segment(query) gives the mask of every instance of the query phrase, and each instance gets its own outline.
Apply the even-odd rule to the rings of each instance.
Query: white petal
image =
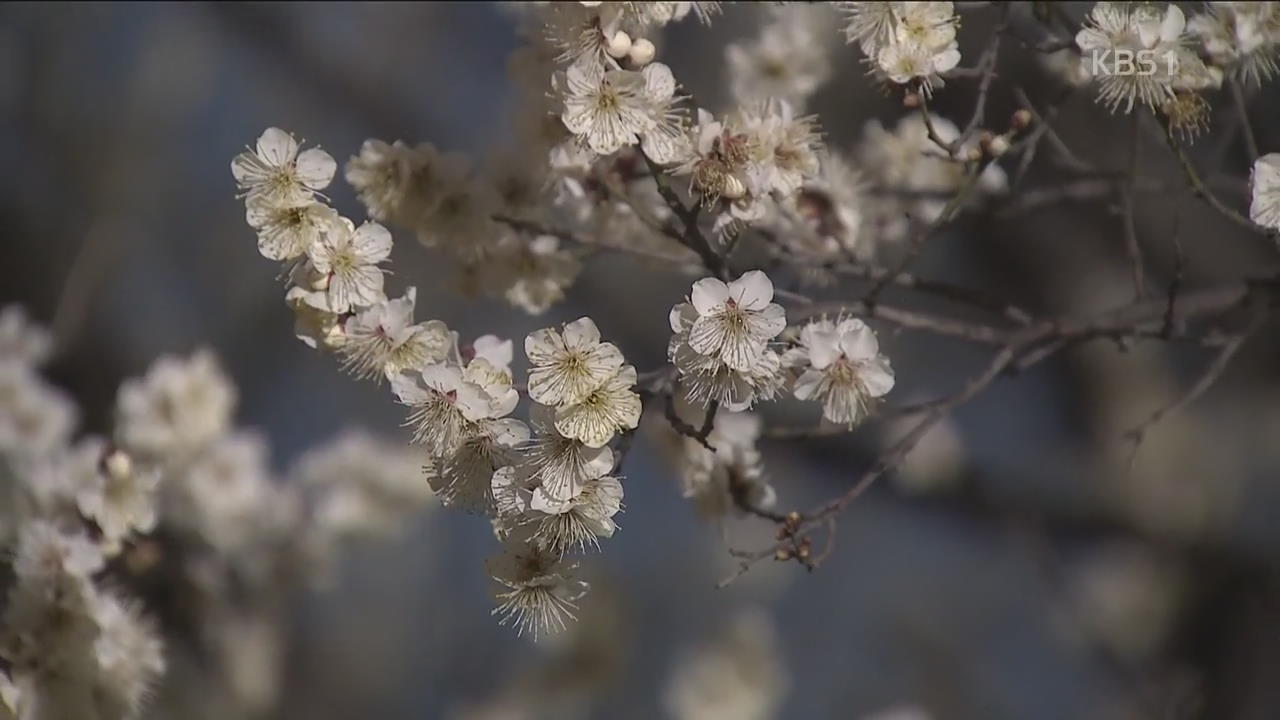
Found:
[[[871,329],[859,321],[859,325],[855,327],[847,327],[842,323],[839,338],[839,348],[851,360],[857,361],[873,359],[879,354],[878,340]]]
[[[786,326],[785,310],[782,306],[775,303],[770,303],[761,310],[751,316],[751,329],[754,336],[766,339],[770,339],[776,336],[784,330]]]
[[[294,159],[298,151],[298,144],[291,135],[282,129],[272,127],[264,131],[257,141],[257,154],[265,161],[278,168],[282,168]]]
[[[355,254],[363,263],[376,264],[386,259],[390,253],[393,243],[391,233],[383,226],[373,221],[366,221],[352,234],[351,245]]]
[[[723,309],[725,301],[729,298],[729,289],[726,284],[715,278],[705,278],[694,283],[691,293],[691,302],[700,315],[706,315]]]
[[[563,339],[560,334],[551,329],[539,329],[527,335],[525,341],[525,353],[531,364],[536,365],[548,365],[552,363],[566,351]]]
[[[726,339],[728,332],[728,327],[722,316],[702,316],[695,321],[689,332],[688,343],[690,348],[700,354],[709,356],[718,354]]]
[[[441,364],[433,364],[423,369],[421,373],[423,381],[428,387],[442,392],[446,392],[457,389],[463,383],[461,370],[453,366]]]
[[[1160,40],[1165,43],[1173,43],[1181,36],[1186,25],[1185,17],[1181,9],[1174,4],[1170,3],[1167,7],[1163,22],[1160,31]]]
[[[330,154],[319,148],[312,148],[301,153],[298,157],[296,163],[296,174],[302,184],[313,190],[321,190],[329,185],[336,171],[336,162]]]
[[[891,368],[885,358],[880,357],[863,364],[860,368],[859,378],[870,397],[880,397],[886,394],[894,387],[895,379]]]
[[[823,374],[819,371],[811,369],[805,371],[796,382],[793,391],[796,398],[802,400],[810,400],[815,398],[818,394],[823,378]]]
[[[808,343],[810,364],[817,370],[823,370],[836,360],[840,356],[839,337],[833,331],[816,330],[808,333]]]
[[[675,92],[676,82],[669,67],[665,64],[654,62],[645,67],[642,72],[644,80],[644,92],[646,99],[654,103],[665,103],[671,99]]]
[[[391,378],[391,388],[393,393],[401,403],[408,405],[422,405],[429,399],[428,391],[422,387],[417,378],[408,374],[398,374]]]
[[[507,418],[490,422],[486,425],[486,429],[495,442],[506,447],[517,447],[529,441],[531,434],[529,427],[522,421],[512,418]]]
[[[600,339],[600,333],[595,323],[588,317],[583,317],[565,325],[563,333],[564,345],[570,349],[582,349],[598,343]]]
[[[747,272],[728,285],[728,294],[742,307],[749,310],[760,310],[769,305],[773,297],[774,291],[772,282],[764,272],[757,270]]]

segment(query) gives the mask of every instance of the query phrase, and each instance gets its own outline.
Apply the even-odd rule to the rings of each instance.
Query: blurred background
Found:
[[[1264,328],[1213,390],[1151,431],[1130,469],[1122,433],[1177,396],[1211,358],[1209,349],[1100,341],[1070,350],[1025,375],[1001,380],[928,437],[914,459],[842,515],[835,554],[812,575],[793,564],[764,564],[722,591],[714,587],[734,566],[727,550],[769,544],[773,529],[759,520],[709,526],[682,497],[657,417],[649,417],[627,462],[626,505],[618,535],[583,563],[594,589],[569,637],[535,644],[495,625],[482,559],[497,549],[484,519],[442,510],[428,512],[400,539],[349,548],[333,588],[293,597],[278,713],[280,718],[651,718],[668,716],[680,693],[715,693],[726,672],[748,680],[728,688],[778,698],[764,718],[968,719],[1280,718],[1280,389],[1275,334]],[[506,58],[520,43],[511,11],[490,3],[378,4],[5,4],[0,11],[0,207],[0,305],[18,303],[54,330],[59,349],[49,376],[81,402],[85,432],[108,433],[116,387],[160,356],[211,347],[241,391],[237,422],[267,434],[277,469],[352,425],[407,442],[402,411],[384,391],[342,377],[332,359],[296,342],[275,266],[259,256],[228,169],[230,159],[269,125],[290,129],[345,161],[367,137],[431,143],[477,157],[511,133],[514,98]],[[1088,312],[1128,301],[1131,291],[1116,211],[1105,197],[1022,212],[968,214],[924,254],[919,272],[988,288],[1038,312]],[[421,245],[397,236],[391,288],[418,285],[420,316],[442,318],[466,337],[490,332],[509,337],[588,313],[642,372],[665,362],[668,309],[687,292],[690,280],[605,255],[594,260],[563,302],[535,319],[496,301],[461,297]],[[1143,180],[1137,216],[1152,287],[1164,288],[1174,275],[1174,225],[1185,249],[1188,288],[1274,267],[1274,249],[1226,224],[1188,193],[1161,136],[1140,136]],[[804,508],[838,493],[873,460],[884,433],[872,428],[849,436],[762,446],[781,509]],[[707,108],[726,104],[724,45],[754,33],[762,12],[734,4],[707,30],[691,20],[668,27],[659,55]],[[872,117],[891,124],[906,111],[867,81],[857,49],[843,45],[833,14],[830,55],[835,74],[812,102],[832,147],[850,149]],[[883,328],[880,337],[897,370],[896,403],[951,392],[986,363],[982,348]],[[1213,127],[1193,153],[1226,203],[1246,207],[1248,163],[1225,92],[1217,94]],[[1108,116],[1083,91],[1065,106],[1055,128],[1082,157],[1112,168],[1134,143],[1126,122]],[[1003,54],[988,116],[1000,131],[1016,105],[1015,84],[1041,106],[1057,94],[1056,75],[1011,41]],[[1273,82],[1247,99],[1263,152],[1280,150],[1280,97]],[[939,93],[934,109],[962,125],[972,107],[975,83],[959,79]],[[967,66],[991,29],[989,15],[974,14],[959,36]],[[769,423],[810,423],[813,409],[783,402],[765,414]],[[349,187],[339,179],[328,192],[342,215],[364,217]],[[1034,168],[1028,187],[1052,188],[1061,178]],[[697,718],[756,717],[729,709]],[[164,685],[154,715],[170,716]],[[1067,3],[1078,18],[1090,4]]]

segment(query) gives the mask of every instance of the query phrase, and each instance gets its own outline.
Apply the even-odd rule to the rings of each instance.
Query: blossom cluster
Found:
[[[951,2],[843,2],[836,4],[846,17],[845,33],[849,43],[857,43],[871,65],[873,75],[897,84],[917,87],[926,95],[944,84],[942,75],[956,67],[961,58],[956,38],[959,22]]]
[[[389,383],[396,400],[407,408],[413,442],[424,447],[425,482],[444,505],[488,516],[506,551],[489,566],[500,586],[498,611],[524,633],[562,629],[584,588],[571,574],[576,564],[562,559],[567,551],[595,547],[615,531],[614,517],[622,507],[622,491],[609,442],[638,426],[641,407],[635,370],[612,343],[604,342],[590,317],[528,334],[524,346],[530,365],[527,388],[532,426],[512,416],[522,397],[512,371],[514,343],[488,334],[466,344],[440,320],[415,322],[416,291],[411,286],[396,300],[385,297],[381,264],[392,247],[391,233],[373,219],[357,226],[328,207],[316,193],[327,186],[335,164],[327,162],[328,176],[311,178],[304,191],[268,194],[268,189],[293,183],[304,155],[288,133],[274,128],[266,130],[255,149],[238,156],[231,165],[259,234],[259,250],[267,259],[291,261],[286,299],[297,314],[300,338],[312,347],[333,351],[345,370],[359,378]],[[408,213],[430,213],[415,196],[378,191],[369,164],[357,157],[347,169],[371,216],[390,219]],[[326,218],[291,236],[292,255],[273,253],[251,212],[265,203],[280,213]],[[357,500],[335,500],[324,516],[343,519]],[[458,242],[454,232],[436,226],[440,244]],[[254,176],[244,168],[268,168]]]
[[[75,437],[77,409],[73,401],[43,380],[38,371],[52,349],[48,333],[28,322],[19,307],[0,310],[0,492],[0,546],[11,564],[13,582],[7,587],[0,624],[0,718],[137,718],[168,665],[158,626],[149,619],[151,598],[129,590],[161,582],[199,602],[168,612],[181,614],[205,652],[216,650],[210,671],[231,683],[225,695],[233,701],[262,693],[234,686],[241,645],[220,646],[219,639],[247,618],[270,612],[283,582],[324,580],[343,537],[388,534],[431,499],[431,491],[421,483],[416,460],[403,448],[352,433],[303,457],[291,483],[276,483],[269,469],[266,442],[260,435],[231,426],[238,394],[210,351],[159,359],[143,377],[126,381],[118,391],[112,437]]]

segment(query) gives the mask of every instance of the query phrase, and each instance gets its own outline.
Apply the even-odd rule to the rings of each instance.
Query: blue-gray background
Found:
[[[1218,388],[1155,432],[1128,473],[1120,433],[1170,398],[1208,361],[1204,351],[1091,345],[1020,378],[1003,380],[956,417],[964,458],[945,463],[960,483],[942,494],[918,496],[886,482],[844,514],[833,558],[811,576],[792,565],[763,567],[724,591],[712,588],[731,566],[720,532],[697,519],[659,446],[643,436],[629,461],[623,530],[585,563],[598,591],[587,602],[607,603],[616,613],[617,663],[588,707],[591,718],[656,718],[674,659],[741,608],[762,606],[775,623],[790,684],[779,718],[854,718],[902,701],[916,702],[944,720],[1280,716],[1280,613],[1276,431],[1280,428],[1275,342],[1253,341]],[[0,13],[0,302],[22,302],[43,323],[58,315],[64,347],[49,372],[83,404],[87,431],[107,430],[114,388],[160,355],[212,346],[241,390],[238,423],[265,431],[282,470],[299,453],[353,424],[403,439],[402,414],[386,393],[341,377],[330,359],[294,341],[275,266],[259,257],[227,169],[230,158],[269,124],[287,128],[345,160],[367,137],[424,141],[477,155],[509,132],[514,95],[505,74],[506,55],[519,44],[511,16],[493,4],[149,4],[5,4]],[[495,548],[486,523],[477,517],[434,511],[401,541],[353,548],[335,590],[297,598],[280,718],[437,718],[489,697],[548,656],[492,622],[481,560]],[[1127,289],[1118,218],[1097,202],[1010,220],[977,218],[929,250],[923,270],[990,286],[1037,310],[1082,311],[1125,301]],[[518,338],[530,329],[589,313],[642,371],[664,361],[667,308],[687,292],[687,280],[602,258],[545,318],[532,319],[492,301],[460,298],[433,268],[429,253],[405,236],[392,253],[397,282],[418,285],[420,313],[443,319],[467,336],[490,332]],[[1154,282],[1167,282],[1172,266],[1169,236],[1177,207],[1192,285],[1263,266],[1275,256],[1194,205],[1158,138],[1146,139],[1144,175],[1169,189],[1139,197],[1139,219]],[[840,490],[873,456],[875,433],[851,439],[764,448],[782,506],[803,508]],[[723,104],[723,43],[752,33],[759,13],[740,5],[706,31],[691,22],[669,30],[663,56],[704,104]],[[835,75],[813,102],[834,147],[849,148],[867,118],[895,119],[902,111],[868,85],[854,50],[835,44]],[[978,350],[937,340],[885,333],[900,378],[899,400],[947,391],[982,365]],[[1064,111],[1062,135],[1101,164],[1125,156],[1127,127],[1081,96]],[[1246,159],[1224,109],[1200,158],[1220,160],[1223,197],[1243,208]],[[1120,622],[1093,623],[1096,607],[1078,602],[1079,577],[1114,560]],[[1014,48],[1001,65],[1001,79],[1048,98],[1047,76]],[[1276,92],[1265,90],[1250,101],[1264,151],[1280,149]],[[971,106],[972,83],[958,82],[939,98],[940,111],[961,122]],[[731,530],[736,545],[753,547],[768,541],[770,528],[748,522]],[[962,50],[980,45],[989,22],[978,18],[962,32]],[[1155,616],[1152,638],[1127,644],[1118,634]],[[341,180],[330,193],[344,215],[362,212]],[[1006,118],[1013,101],[1006,89],[993,94],[993,117]],[[812,418],[811,408],[788,407],[772,417],[790,423]]]

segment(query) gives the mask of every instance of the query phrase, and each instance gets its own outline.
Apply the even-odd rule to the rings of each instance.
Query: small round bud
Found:
[[[121,450],[117,449],[109,453],[104,460],[104,465],[108,475],[114,480],[119,481],[130,477],[133,471],[132,461],[129,455]]]
[[[632,41],[629,35],[623,31],[617,31],[609,41],[606,50],[609,55],[617,60],[627,56],[632,47]]]
[[[774,557],[776,561],[785,561],[791,559],[793,556],[792,551],[788,548],[783,547],[777,549],[775,552]]]
[[[745,196],[747,190],[745,184],[734,175],[730,174],[725,176],[720,194],[724,199],[733,200],[739,199]]]
[[[1019,109],[1011,116],[1011,125],[1013,129],[1021,131],[1027,128],[1032,124],[1033,118],[1031,112],[1025,109]]]
[[[631,61],[635,66],[640,67],[644,66],[653,61],[656,55],[656,48],[652,42],[645,38],[639,38],[632,43],[628,54]]]
[[[907,92],[903,98],[903,105],[905,108],[912,109],[918,108],[921,104],[922,100],[920,95],[915,92]]]
[[[973,147],[968,150],[968,161],[977,162],[981,160],[983,156],[983,151],[981,147]]]
[[[994,137],[988,145],[987,150],[992,157],[999,157],[1006,153],[1010,148],[1010,144],[1008,138],[1004,135],[999,135]]]

